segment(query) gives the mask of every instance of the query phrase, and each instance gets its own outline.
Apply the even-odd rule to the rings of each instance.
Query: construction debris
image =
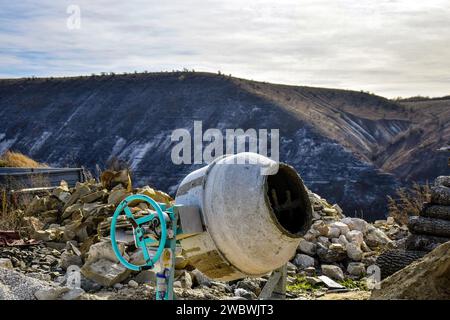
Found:
[[[319,272],[341,282],[347,277],[355,279],[360,279],[364,277],[366,268],[373,264],[380,252],[388,248],[393,248],[397,246],[396,240],[402,239],[408,235],[408,230],[396,224],[393,219],[381,220],[371,224],[360,218],[345,217],[337,205],[332,205],[317,195],[310,192],[309,196],[314,209],[314,219],[311,228],[300,241],[296,255],[291,262],[302,272],[306,272],[310,268],[317,268]]]
[[[19,250],[16,246],[0,248],[0,257],[3,265],[46,283],[45,288],[37,291],[34,297],[40,299],[148,299],[154,294],[156,275],[153,270],[133,272],[123,267],[118,261],[112,250],[109,238],[111,218],[118,203],[131,194],[144,194],[159,202],[170,204],[174,200],[165,193],[147,186],[132,189],[128,173],[120,172],[111,172],[102,176],[102,182],[90,180],[70,188],[64,181],[47,196],[36,196],[24,210],[24,223],[20,234],[32,239],[20,238],[23,242],[35,244]],[[346,290],[343,280],[364,281],[366,268],[373,264],[379,252],[388,247],[395,247],[395,241],[403,237],[405,231],[391,220],[379,221],[372,225],[362,219],[345,217],[339,205],[332,205],[314,193],[309,193],[313,208],[314,223],[301,241],[296,254],[288,265],[288,272],[294,281],[298,277],[308,277],[307,282],[323,294],[329,290]],[[231,282],[212,281],[188,263],[179,247],[176,259],[174,290],[179,298],[204,299],[255,299],[267,281],[268,276]],[[129,258],[131,263],[141,264],[143,257],[140,249],[135,248],[130,224],[124,216],[118,219],[116,236],[124,256]],[[76,290],[67,287],[69,268],[80,268],[81,287]],[[145,203],[137,201],[129,204],[134,215],[139,218],[153,210]],[[313,291],[306,295],[317,296]]]

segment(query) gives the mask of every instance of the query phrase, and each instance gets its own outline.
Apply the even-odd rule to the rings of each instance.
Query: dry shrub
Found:
[[[20,231],[23,225],[23,211],[18,209],[16,210],[12,210],[0,213],[0,230],[7,230]]]
[[[19,152],[7,151],[5,153],[0,156],[0,167],[21,167],[32,168],[47,167],[47,165],[40,163],[37,162],[23,154]]]
[[[423,205],[423,203],[430,201],[430,187],[428,183],[424,185],[419,185],[418,183],[414,183],[412,188],[408,189],[404,188],[400,188],[396,190],[396,199],[388,195],[388,204],[389,216],[393,217],[396,222],[400,224],[407,224],[409,216],[415,216],[419,215]]]
[[[14,206],[10,202],[6,190],[0,188],[0,201],[1,205],[0,218],[0,230],[19,230],[23,222],[23,211],[18,209],[14,209]]]

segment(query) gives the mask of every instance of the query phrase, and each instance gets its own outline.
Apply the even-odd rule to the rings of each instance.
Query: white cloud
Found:
[[[91,74],[105,71],[124,72],[149,70],[154,71],[186,68],[214,72],[218,70],[241,77],[271,82],[368,90],[385,96],[436,95],[449,94],[448,85],[450,65],[450,2],[438,0],[423,1],[353,0],[255,0],[245,1],[235,0],[185,1],[181,0],[155,1],[134,0],[112,3],[108,1],[34,1],[26,0],[19,3],[11,2],[2,5],[0,16],[0,77]],[[71,4],[79,5],[81,12],[81,30],[71,30],[66,27],[66,7]]]

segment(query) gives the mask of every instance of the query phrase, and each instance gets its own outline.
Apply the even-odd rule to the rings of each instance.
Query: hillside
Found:
[[[20,151],[50,165],[83,165],[94,171],[97,165],[103,167],[112,155],[129,161],[137,184],[150,184],[173,193],[183,176],[200,165],[173,165],[170,156],[172,145],[170,135],[175,128],[188,128],[192,133],[194,120],[203,120],[203,129],[249,128],[280,129],[280,159],[291,164],[299,171],[310,189],[341,205],[348,215],[361,215],[370,220],[385,215],[386,195],[406,181],[431,179],[447,170],[445,156],[434,152],[437,146],[449,140],[449,101],[394,102],[381,97],[360,92],[270,84],[205,73],[179,72],[88,77],[45,79],[20,79],[0,80],[0,152],[9,149]]]

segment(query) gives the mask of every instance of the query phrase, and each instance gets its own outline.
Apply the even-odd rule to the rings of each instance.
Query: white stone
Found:
[[[364,236],[362,232],[358,230],[352,230],[346,234],[346,238],[348,241],[353,243],[357,245],[357,246],[361,246],[361,245],[364,241]]]
[[[368,246],[364,240],[363,243],[361,245],[361,249],[365,252],[370,252],[371,250]]]
[[[303,254],[297,254],[293,262],[294,264],[295,265],[300,268],[303,269],[310,267],[314,267],[315,262],[313,258],[307,255]]]
[[[395,219],[393,217],[389,216],[386,221],[387,221],[387,224],[392,225],[396,224],[395,223]]]
[[[337,228],[339,229],[341,234],[344,235],[350,231],[350,229],[348,225],[342,222],[336,221],[337,222],[333,222],[331,225],[332,228]]]
[[[356,262],[352,262],[348,264],[347,268],[347,272],[351,275],[359,277],[363,276],[365,273],[365,265],[362,263]]]
[[[314,211],[313,211],[312,215],[313,221],[316,220],[321,219],[321,218],[320,214]]]
[[[338,240],[339,240],[339,244],[340,242],[343,246],[347,246],[348,242],[349,244],[348,240],[347,240],[345,235],[341,235]]]
[[[337,266],[333,265],[322,265],[321,268],[323,275],[327,276],[333,279],[342,281],[343,279],[344,281],[344,274],[341,268]]]
[[[355,218],[347,217],[340,220],[344,223],[351,229],[349,230],[356,230],[361,231],[365,235],[368,230],[369,224],[364,220],[359,218]]]
[[[330,242],[328,238],[326,237],[321,236],[317,238],[317,241],[323,245],[328,248],[330,244]]]
[[[341,207],[337,204],[335,204],[331,207],[334,208],[337,212],[341,217],[343,215],[343,211]]]
[[[309,255],[314,255],[316,252],[316,244],[313,243],[305,240],[303,239],[301,239],[301,240],[298,247],[300,251]]]
[[[332,208],[326,208],[322,209],[322,212],[326,214],[324,215],[330,216],[334,216],[338,214],[336,213],[338,213],[336,209]]]
[[[372,224],[376,227],[381,227],[385,225],[386,223],[387,225],[387,221],[385,220],[377,220]]]
[[[366,238],[365,240],[368,246],[372,248],[385,245],[392,242],[393,241],[389,239],[384,232],[379,229],[375,228],[371,228],[369,232],[367,233]]]
[[[341,245],[343,244],[338,243],[334,243],[329,246],[329,250],[338,251],[343,251],[345,250],[345,246]]]
[[[346,248],[348,257],[354,261],[361,261],[363,253],[359,246],[354,243],[349,243]]]
[[[311,229],[302,237],[307,241],[313,242],[311,241],[316,241],[317,236],[321,235],[320,234],[317,230]]]
[[[327,235],[329,231],[329,227],[324,221],[320,220],[317,221],[313,223],[315,224],[312,225],[312,229],[318,231],[321,236],[327,236]]]
[[[138,282],[135,281],[135,280],[131,280],[128,282],[128,286],[132,288],[137,288],[139,286]]]
[[[332,228],[329,228],[329,231],[327,236],[329,237],[327,238],[337,238],[339,237],[341,233],[339,228],[334,227],[330,227]]]
[[[115,283],[117,284],[114,284],[113,288],[119,290],[123,288],[124,286],[124,285],[120,283]]]

